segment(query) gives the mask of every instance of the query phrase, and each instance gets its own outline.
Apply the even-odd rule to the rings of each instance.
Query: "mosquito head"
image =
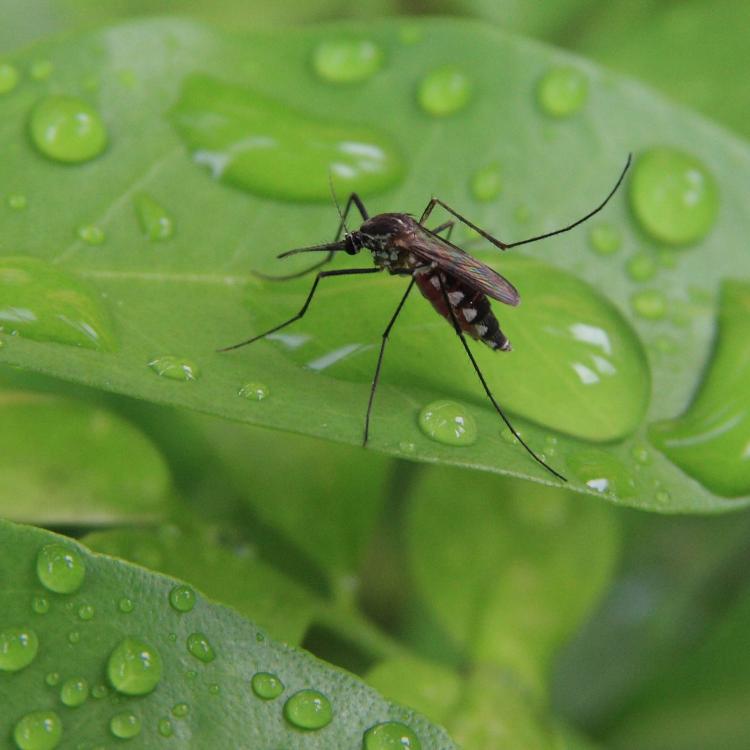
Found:
[[[349,255],[354,255],[360,252],[365,245],[364,239],[362,235],[358,230],[353,232],[347,232],[344,238],[345,250]]]

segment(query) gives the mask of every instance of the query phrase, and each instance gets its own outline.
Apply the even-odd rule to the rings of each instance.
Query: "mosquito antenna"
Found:
[[[632,153],[629,152],[626,163],[616,183],[608,195],[598,206],[581,218],[574,222],[562,228],[517,242],[507,244],[505,248],[511,248],[530,243],[560,234],[564,233],[578,226],[594,216],[604,208],[617,191],[623,181],[632,161]]]
[[[328,178],[329,176],[329,189],[340,219],[340,228],[342,227],[347,235],[350,233],[347,225],[345,216],[342,210],[336,194],[333,179],[333,173],[329,167]],[[339,237],[340,235],[340,229],[339,231]]]

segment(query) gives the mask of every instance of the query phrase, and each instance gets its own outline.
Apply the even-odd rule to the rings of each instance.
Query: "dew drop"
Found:
[[[191,633],[187,639],[187,647],[189,652],[198,659],[203,662],[208,663],[214,660],[216,655],[207,637],[201,633]]]
[[[52,750],[61,742],[63,731],[62,721],[55,712],[46,710],[33,712],[26,715],[17,722],[14,728],[13,735],[16,744],[19,750]]]
[[[265,384],[257,382],[248,382],[239,389],[238,395],[248,400],[255,401],[260,401],[265,399],[269,394],[269,389]]]
[[[103,244],[106,238],[104,231],[99,227],[95,225],[83,225],[77,229],[76,233],[79,239],[87,244],[96,246]]]
[[[173,380],[188,381],[193,381],[197,379],[200,373],[197,367],[191,362],[183,358],[172,355],[167,355],[151,360],[147,365],[160,376]]]
[[[167,718],[163,718],[159,720],[157,727],[159,734],[163,737],[170,737],[174,734],[174,729],[171,721]]]
[[[150,693],[158,684],[162,676],[163,669],[161,657],[155,649],[142,641],[132,637],[127,637],[112,652],[108,660],[107,669],[108,678],[113,687],[121,693],[129,695],[144,695]]]
[[[421,750],[421,744],[418,738],[411,728],[398,722],[388,721],[376,725],[367,730],[364,735],[363,742],[363,750]]]
[[[9,93],[15,89],[20,79],[20,75],[17,69],[12,65],[8,63],[0,63],[0,95]]]
[[[135,197],[134,204],[138,220],[143,234],[152,241],[162,241],[171,238],[174,233],[174,223],[172,218],[163,206],[148,194],[140,193]]]
[[[498,197],[502,190],[502,180],[500,167],[496,162],[485,166],[476,171],[471,179],[470,187],[474,198],[478,201],[484,202],[488,202]]]
[[[537,89],[537,97],[538,103],[543,112],[551,117],[560,118],[568,117],[579,111],[586,102],[588,94],[588,81],[582,72],[571,66],[559,66],[549,70],[540,80]]]
[[[44,59],[40,59],[32,62],[29,72],[32,79],[36,81],[43,81],[48,79],[54,71],[54,65],[50,60]]]
[[[631,450],[631,455],[636,462],[642,465],[648,465],[651,461],[651,455],[647,445],[640,442],[634,444]]]
[[[626,265],[626,269],[629,276],[633,281],[640,282],[650,281],[655,275],[657,269],[656,262],[652,254],[642,251],[632,256],[628,261]]]
[[[655,320],[663,319],[666,315],[667,311],[667,303],[664,294],[658,290],[646,290],[634,293],[631,298],[631,303],[635,314],[644,319]]]
[[[93,619],[95,613],[95,609],[92,605],[84,604],[79,607],[78,614],[79,618],[84,621],[89,621]]]
[[[110,731],[116,737],[122,739],[130,739],[139,735],[142,728],[142,723],[140,718],[132,712],[128,711],[117,714],[110,719]]]
[[[45,614],[49,611],[50,605],[49,601],[46,596],[41,595],[33,596],[32,603],[32,610],[37,614]]]
[[[0,630],[0,671],[15,672],[20,670],[31,664],[37,655],[39,643],[37,635],[32,629],[25,627],[11,627]]]
[[[130,599],[125,597],[118,600],[118,608],[121,613],[127,614],[131,613],[134,609],[134,602]]]
[[[340,39],[324,41],[317,46],[313,54],[313,67],[318,76],[325,81],[341,84],[360,82],[372,77],[382,66],[384,58],[381,48],[373,42],[365,39]]]
[[[40,341],[50,341],[96,349],[112,350],[115,341],[109,315],[88,287],[71,275],[65,273],[43,261],[32,257],[9,257],[0,258],[0,330]]]
[[[8,207],[12,210],[17,211],[21,211],[27,208],[28,204],[28,200],[26,196],[22,194],[15,193],[8,195],[6,201]]]
[[[719,204],[718,188],[713,177],[699,161],[690,155],[669,147],[657,147],[646,152],[637,159],[630,182],[630,200],[633,211],[642,228],[652,237],[661,242],[676,246],[690,245],[698,241],[708,233],[715,222]]]
[[[172,643],[176,643],[177,641],[177,634],[173,632],[170,632],[167,637],[169,642]]]
[[[176,610],[183,613],[191,611],[195,605],[196,597],[194,590],[190,587],[186,585],[179,585],[172,588],[169,594],[169,600],[172,607]]]
[[[96,157],[104,151],[108,140],[106,128],[98,112],[86,102],[75,97],[58,95],[47,97],[39,102],[32,111],[29,124],[32,142],[40,153],[50,159],[66,163],[83,163]]]
[[[63,704],[69,707],[77,707],[85,703],[89,695],[89,683],[85,678],[79,677],[66,680],[63,684],[60,691],[60,699]]]
[[[568,457],[568,464],[573,475],[589,488],[603,494],[611,494],[623,498],[632,497],[635,493],[635,485],[626,468],[618,459],[609,454],[602,451],[590,450],[579,450]]]
[[[437,117],[443,117],[455,114],[466,107],[471,98],[472,92],[472,86],[470,80],[461,69],[453,65],[446,65],[433,71],[423,78],[418,87],[417,98],[421,107],[427,114]]]
[[[102,684],[97,684],[92,688],[91,693],[92,697],[98,700],[103,698],[107,695],[109,691],[106,685]]]
[[[220,686],[216,683],[211,683],[208,688],[208,690],[210,694],[215,696],[220,694]]]
[[[68,633],[68,642],[72,645],[77,645],[80,641],[80,631],[72,631]]]
[[[327,697],[320,692],[310,689],[304,689],[291,696],[284,705],[284,715],[288,722],[297,728],[304,730],[314,730],[323,728],[331,722],[333,715],[331,704]]]
[[[173,706],[172,711],[172,715],[176,718],[183,718],[189,715],[189,705],[186,703],[178,703]]]
[[[266,672],[259,672],[254,674],[251,680],[251,687],[256,696],[264,700],[272,700],[281,695],[284,689],[284,685],[276,675]]]
[[[60,679],[60,674],[57,672],[49,672],[45,677],[45,682],[48,686],[53,687],[59,683]]]
[[[36,569],[38,577],[42,585],[49,590],[57,593],[68,594],[75,592],[82,586],[85,575],[85,565],[81,556],[75,548],[65,545],[56,543],[43,546],[37,555]]]
[[[405,454],[410,455],[414,454],[416,451],[416,446],[414,442],[408,441],[400,441],[398,446],[400,451]]]
[[[608,224],[601,224],[592,228],[589,235],[592,250],[600,255],[606,256],[614,254],[621,248],[622,242],[620,231],[612,225]]]
[[[439,400],[429,404],[422,409],[419,415],[419,426],[426,435],[437,442],[454,446],[470,446],[476,442],[478,435],[475,419],[464,406],[450,400]]]

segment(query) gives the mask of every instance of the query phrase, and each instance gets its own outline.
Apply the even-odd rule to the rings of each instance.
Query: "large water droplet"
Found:
[[[108,312],[100,303],[89,288],[74,277],[64,273],[44,261],[29,257],[10,257],[0,258],[0,330],[37,340],[76,345],[88,348],[110,350],[114,348],[114,337]]]
[[[697,242],[709,232],[716,218],[719,202],[718,190],[715,180],[702,164],[692,156],[672,148],[662,147],[649,150],[637,159],[630,183],[630,201],[636,217],[644,230],[658,241],[677,246],[687,245]]]
[[[142,641],[132,637],[127,637],[112,652],[108,660],[107,669],[108,678],[113,687],[120,692],[129,695],[142,695],[150,693],[158,684],[162,676],[163,669],[161,657],[155,649]]]
[[[18,721],[14,728],[13,735],[16,744],[19,750],[52,750],[61,742],[63,731],[62,722],[55,712],[46,710],[33,712],[26,715]]]
[[[8,63],[0,63],[0,95],[9,93],[15,89],[18,83],[20,76],[18,70],[12,65]]]
[[[420,105],[425,112],[435,117],[445,117],[456,113],[465,108],[471,99],[472,89],[471,81],[461,69],[453,65],[446,65],[433,71],[423,78],[418,87],[417,98]]]
[[[191,362],[183,358],[172,355],[167,355],[153,359],[147,365],[160,376],[175,380],[188,381],[196,380],[200,373],[197,367]]]
[[[84,677],[76,677],[66,680],[63,684],[60,691],[60,699],[63,704],[69,707],[77,707],[83,704],[88,699],[89,693],[89,683]]]
[[[363,744],[364,750],[421,750],[421,743],[412,729],[405,725],[398,722],[390,721],[373,726],[364,733]]]
[[[255,401],[260,401],[265,399],[269,394],[269,389],[265,384],[257,382],[248,382],[239,389],[238,395],[248,400]]]
[[[649,431],[650,440],[675,464],[710,490],[725,497],[740,497],[750,493],[750,336],[750,283],[725,282],[721,289],[717,339],[711,360],[702,383],[692,403],[682,417],[653,424]]]
[[[204,634],[195,632],[189,635],[187,639],[187,647],[189,652],[195,657],[201,661],[208,663],[212,661],[216,658],[215,652],[208,639]]]
[[[39,643],[36,633],[28,627],[12,627],[0,630],[0,671],[14,672],[23,669],[33,661],[37,655]]]
[[[567,117],[579,111],[586,101],[588,94],[588,82],[582,72],[571,66],[561,66],[550,69],[539,82],[537,89],[537,97],[539,105],[543,112],[550,116],[560,118]]]
[[[284,689],[284,685],[276,675],[266,672],[259,672],[254,674],[251,680],[251,687],[256,696],[264,700],[272,700],[281,695]]]
[[[284,716],[294,727],[305,730],[314,730],[319,729],[329,724],[334,716],[330,702],[326,696],[319,692],[311,689],[305,689],[296,693],[287,700],[284,706]]]
[[[102,153],[108,142],[107,131],[99,113],[88,103],[76,97],[58,95],[47,97],[39,102],[32,111],[29,125],[32,141],[41,154],[53,160],[68,163],[80,163],[88,161]]]
[[[256,93],[204,77],[195,76],[188,79],[179,102],[172,112],[173,122],[192,152],[196,162],[208,166],[215,178],[246,191],[282,200],[330,202],[329,174],[342,195],[352,192],[368,195],[381,192],[400,181],[404,168],[397,147],[388,137],[367,127],[340,124],[338,118],[330,121],[317,119]]]
[[[81,556],[75,548],[65,545],[56,543],[43,546],[37,555],[36,569],[38,577],[43,586],[53,592],[65,594],[73,593],[81,587],[85,576],[85,565]]]
[[[191,611],[195,605],[196,597],[194,590],[190,586],[184,585],[178,585],[171,589],[169,596],[169,600],[172,607],[176,610],[183,613]]]
[[[474,197],[477,201],[487,202],[493,200],[501,193],[502,187],[502,179],[500,167],[496,162],[485,166],[478,170],[473,176],[471,180],[471,190]]]
[[[477,427],[474,418],[468,411],[466,407],[450,400],[439,400],[426,405],[419,414],[419,426],[427,436],[440,443],[456,446],[469,446],[475,443],[478,435]]]
[[[170,215],[163,206],[148,194],[140,193],[135,198],[134,203],[136,212],[141,229],[145,236],[153,241],[162,241],[171,238],[174,233],[174,222]]]
[[[110,721],[110,730],[113,735],[121,739],[130,739],[139,735],[142,728],[142,723],[140,718],[130,710],[113,716]]]
[[[373,42],[365,39],[332,39],[320,43],[313,52],[313,68],[321,79],[335,83],[350,83],[366,80],[376,73],[382,66],[384,57],[381,48]]]

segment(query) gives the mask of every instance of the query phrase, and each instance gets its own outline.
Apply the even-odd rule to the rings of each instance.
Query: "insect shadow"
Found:
[[[580,219],[562,228],[513,243],[503,242],[476,225],[438,198],[431,198],[418,221],[407,213],[385,213],[370,217],[360,197],[355,192],[349,196],[343,212],[335,202],[341,219],[333,242],[289,250],[277,256],[283,259],[299,253],[318,252],[326,253],[321,261],[300,272],[283,276],[256,275],[269,280],[282,281],[304,276],[327,264],[340,250],[354,256],[365,248],[371,252],[375,267],[318,271],[307,297],[299,312],[289,319],[258,335],[219,350],[225,352],[248,345],[282,329],[303,317],[308,309],[322,278],[377,273],[386,270],[393,275],[409,277],[409,283],[383,334],[365,416],[363,447],[368,442],[373,403],[380,376],[385,348],[390,333],[415,284],[437,311],[452,325],[464,348],[487,396],[508,429],[534,460],[563,482],[566,478],[550,466],[527,444],[513,426],[491,391],[466,340],[467,335],[495,350],[510,351],[512,346],[502,331],[490,305],[489,298],[513,306],[520,302],[520,294],[508,280],[451,242],[450,237],[457,219],[502,251],[568,232],[601,211],[619,188],[631,163],[633,154],[629,154],[625,165],[615,185],[599,205]],[[440,206],[455,218],[431,229],[425,224],[436,206]],[[358,230],[349,231],[346,220],[354,206],[360,212],[363,222]]]

